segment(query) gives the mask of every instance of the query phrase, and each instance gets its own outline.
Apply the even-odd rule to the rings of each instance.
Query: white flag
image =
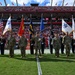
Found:
[[[3,36],[7,31],[11,31],[12,30],[11,25],[11,15],[7,21],[5,28],[3,32]]]
[[[75,24],[73,16],[72,17],[72,27],[73,35],[73,39],[75,39]]]
[[[72,31],[72,28],[62,19],[62,31],[65,33],[67,33],[68,31],[69,35]]]

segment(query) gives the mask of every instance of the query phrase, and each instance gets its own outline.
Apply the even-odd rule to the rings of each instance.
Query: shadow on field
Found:
[[[57,59],[57,56],[56,58],[54,54],[50,55],[51,54],[45,54],[41,56],[42,57],[38,59],[40,59],[40,62],[75,62],[75,55],[71,55],[68,57],[65,56],[67,55],[60,55]],[[21,55],[13,55],[15,56],[11,59],[14,59],[26,61],[36,61],[36,59],[35,55],[26,55],[26,57],[24,58],[21,57]],[[0,55],[0,57],[1,57],[4,58],[2,57],[10,58],[9,55]]]
[[[15,59],[27,61],[36,61],[36,59],[34,55],[27,55],[23,58],[20,56],[16,56]]]
[[[47,59],[42,58],[41,60],[40,58],[40,62],[46,61],[44,62],[51,62],[49,61],[54,62],[75,62],[74,60],[66,59],[55,58],[51,59],[53,58],[45,58]]]
[[[55,55],[44,55],[42,56],[44,57],[40,58],[40,62],[75,62],[75,55],[71,55],[68,57],[67,57],[64,55],[58,56],[60,57],[55,57]]]
[[[14,57],[9,57],[9,55],[0,55],[0,58],[7,58],[11,59],[12,58],[13,59],[26,61],[36,61],[35,55],[26,55],[26,57],[22,58],[21,55],[14,55]]]
[[[0,57],[9,57],[9,55],[0,55]]]

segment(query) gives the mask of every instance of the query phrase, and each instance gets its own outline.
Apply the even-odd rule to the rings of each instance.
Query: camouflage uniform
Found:
[[[9,54],[10,52],[10,57],[13,57],[14,55],[14,47],[16,43],[16,41],[14,37],[12,35],[8,41],[8,46],[10,51]]]
[[[41,38],[37,36],[35,38],[35,53],[37,56],[38,52],[39,51],[40,56],[41,54]]]
[[[26,55],[25,51],[27,44],[27,39],[23,36],[22,36],[19,41],[19,46],[21,50],[21,54],[22,58],[25,57],[25,53]]]
[[[71,40],[70,36],[65,36],[64,38],[64,42],[66,49],[66,55],[69,56],[70,52],[71,44]]]
[[[55,50],[55,54],[58,58],[59,56],[59,50],[61,46],[60,42],[60,38],[58,37],[54,37],[53,40],[53,47]]]

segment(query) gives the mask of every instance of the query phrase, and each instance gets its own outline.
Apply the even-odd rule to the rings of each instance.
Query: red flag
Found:
[[[18,33],[19,36],[22,36],[24,33],[24,19],[22,18],[20,26]]]

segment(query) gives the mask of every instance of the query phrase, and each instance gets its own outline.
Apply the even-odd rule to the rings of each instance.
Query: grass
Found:
[[[60,57],[58,58],[54,56],[56,55],[52,55],[48,54],[47,55],[43,55],[43,56],[40,60],[41,64],[41,68],[42,68],[43,75],[75,75],[75,55],[70,55],[68,58],[64,55],[60,55]]]
[[[26,55],[26,58],[24,59],[21,58],[20,55],[15,55],[15,57],[13,58],[9,58],[9,56],[7,55],[3,55],[5,56],[0,55],[0,75],[38,75],[37,65],[36,60],[34,55],[28,55],[30,54]],[[42,72],[43,74],[41,75],[75,75],[75,55],[73,54],[71,54],[67,59],[66,55],[60,55],[60,57],[58,58],[54,56],[56,55],[52,54],[53,55],[49,54],[46,54],[42,55],[42,58],[40,58],[40,62],[42,70]]]
[[[31,55],[27,55],[25,59],[21,59],[21,57],[16,55],[15,56],[14,58],[9,58],[9,56],[7,55],[1,56],[0,54],[0,75],[37,75],[37,68],[36,61],[35,57]]]

